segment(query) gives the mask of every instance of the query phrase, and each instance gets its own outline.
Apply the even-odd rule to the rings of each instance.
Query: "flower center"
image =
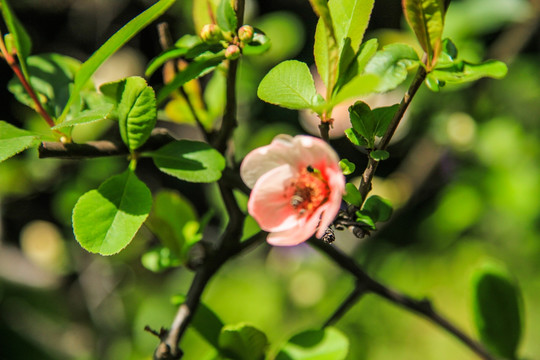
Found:
[[[299,176],[288,186],[286,196],[290,198],[290,205],[301,215],[312,212],[322,204],[327,201],[330,191],[328,184],[319,171],[309,166],[301,170]]]

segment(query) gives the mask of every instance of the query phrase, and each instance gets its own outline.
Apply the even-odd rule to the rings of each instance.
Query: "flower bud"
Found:
[[[201,38],[204,42],[213,44],[219,42],[222,38],[222,32],[220,28],[215,24],[205,24],[201,30],[200,35]]]
[[[231,44],[233,45],[229,45],[225,51],[225,58],[231,60],[233,60],[238,59],[241,53],[240,49],[237,45]]]
[[[249,42],[253,39],[254,31],[253,27],[249,25],[244,25],[238,29],[238,34],[239,40],[245,43]]]

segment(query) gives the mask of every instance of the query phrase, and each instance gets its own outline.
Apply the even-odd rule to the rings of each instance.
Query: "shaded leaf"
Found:
[[[354,56],[353,61],[348,63],[345,59],[346,56],[343,52],[348,48],[346,46],[340,55],[339,71],[338,78],[334,92],[338,91],[343,86],[363,72],[367,64],[377,51],[378,47],[378,43],[377,39],[370,39],[361,45],[359,50]],[[353,51],[351,47],[349,51]]]
[[[351,183],[347,183],[346,186],[345,190],[346,190],[344,195],[343,196],[343,200],[352,205],[359,207],[362,205],[362,196],[358,189],[355,185]]]
[[[521,307],[522,297],[519,287],[503,267],[495,264],[487,264],[476,272],[473,278],[473,306],[475,325],[483,343],[498,356],[508,359],[517,359],[517,350],[523,330],[523,322],[521,314]]]
[[[185,140],[180,140],[172,142],[153,152],[146,154],[152,157],[155,164],[160,170],[170,175],[186,181],[195,182],[212,182],[216,181],[221,177],[221,173],[225,167],[225,160],[220,153],[209,145],[201,142]]]
[[[313,78],[306,64],[295,60],[289,60],[281,63],[274,67],[261,81],[258,88],[257,95],[263,100],[270,103],[291,109],[305,109],[317,107],[317,93],[315,87]]]
[[[380,80],[378,76],[371,74],[357,76],[349,82],[342,87],[335,96],[331,99],[330,103],[333,105],[337,105],[349,99],[353,98],[357,98],[364,95],[374,92],[379,86]]]
[[[16,127],[4,121],[0,121],[0,162],[1,162],[31,147],[35,147],[39,145],[40,141],[39,135]]]
[[[73,228],[76,239],[86,251],[103,255],[111,255],[119,252],[129,244],[149,214],[152,204],[152,197],[150,191],[143,182],[141,182],[131,170],[127,170],[123,173],[112,177],[107,180],[96,190],[91,190],[80,197],[73,210]]]
[[[76,74],[74,84],[68,101],[61,115],[60,122],[67,116],[70,106],[79,96],[80,91],[82,90],[87,82],[99,67],[106,60],[139,32],[167,10],[176,0],[160,0],[152,6],[136,17],[129,22],[112,36],[84,63]]]
[[[350,128],[345,130],[345,134],[351,143],[357,146],[368,146],[368,143],[366,139],[362,136],[355,130],[352,128]]]
[[[25,78],[28,79],[29,75],[27,67],[27,57],[30,56],[32,45],[31,38],[12,10],[7,0],[0,0],[0,9],[7,28],[10,34],[17,52],[16,53],[20,66]]]
[[[367,215],[375,222],[383,222],[388,220],[391,216],[393,209],[391,204],[388,200],[376,195],[374,195],[367,198],[361,210],[363,214]]]
[[[391,44],[384,47],[373,56],[365,67],[365,73],[379,75],[380,81],[376,91],[381,92],[385,92],[394,89],[406,80],[409,70],[415,67],[419,64],[418,56],[412,47],[404,44]]]
[[[251,325],[243,324],[239,324],[235,325],[225,325],[221,330],[219,337],[219,345],[222,353],[234,360],[261,360],[265,358],[265,354],[269,344],[265,334]]]
[[[281,349],[276,357],[276,360],[342,360],[346,358],[349,347],[349,341],[340,331],[332,327],[327,327],[321,330],[308,330],[300,333],[292,337]]]
[[[80,68],[81,65],[79,61],[73,58],[54,53],[31,56],[27,58],[28,71],[30,78],[30,82],[40,101],[47,113],[53,117],[59,116],[66,104],[70,95],[70,86],[76,73]],[[17,100],[35,110],[35,105],[34,100],[30,97],[16,76],[8,84],[9,91],[14,94]]]
[[[211,345],[216,349],[219,349],[219,344],[218,340],[220,336],[221,330],[224,326],[222,321],[207,305],[202,302],[200,302],[196,310],[190,325]],[[173,304],[180,305],[185,302],[185,295],[175,295],[172,300]]]

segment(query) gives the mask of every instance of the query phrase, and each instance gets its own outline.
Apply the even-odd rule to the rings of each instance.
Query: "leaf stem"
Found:
[[[344,253],[336,247],[316,238],[310,238],[309,243],[329,257],[340,267],[351,274],[356,278],[357,282],[355,290],[342,304],[334,315],[329,319],[333,322],[337,321],[338,316],[343,316],[346,310],[350,308],[354,302],[359,300],[361,295],[367,292],[370,292],[382,297],[395,304],[425,317],[458,339],[482,359],[487,360],[497,360],[481,344],[470,337],[442,315],[435,310],[429,300],[425,299],[418,300],[394,290],[386,286],[369,276],[354,259]]]
[[[26,78],[22,72],[18,64],[16,58],[12,54],[8,52],[6,47],[2,36],[0,36],[0,51],[2,56],[15,74],[34,103],[35,109],[40,115],[47,123],[51,127],[55,126],[54,122],[50,115],[46,112],[38,98],[30,83]],[[57,133],[61,134],[60,132],[56,131]]]

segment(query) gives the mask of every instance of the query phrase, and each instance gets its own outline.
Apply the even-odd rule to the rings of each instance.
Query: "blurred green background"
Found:
[[[474,337],[471,274],[486,262],[504,263],[522,288],[525,329],[519,352],[521,358],[540,358],[540,186],[540,33],[538,29],[540,6],[538,1],[512,0],[453,0],[446,21],[446,35],[456,43],[462,58],[473,62],[492,57],[507,62],[510,71],[504,80],[482,80],[468,87],[446,88],[436,94],[422,87],[389,150],[392,156],[379,167],[373,192],[389,198],[397,208],[391,220],[369,238],[360,241],[347,232],[337,233],[336,245],[351,254],[377,279],[412,296],[432,298],[435,307]],[[142,329],[147,325],[155,329],[170,326],[175,310],[170,298],[187,291],[193,273],[184,267],[155,274],[141,266],[140,254],[156,241],[145,227],[124,252],[108,258],[86,253],[73,238],[70,216],[77,198],[123,168],[124,159],[107,158],[78,161],[40,159],[31,150],[0,164],[0,359],[133,359],[149,359],[158,340]],[[227,323],[249,322],[266,333],[274,349],[298,331],[321,326],[354,287],[353,279],[308,245],[280,249],[265,245],[228,263],[211,282],[202,299]],[[312,48],[316,19],[307,0],[248,1],[246,22],[261,28],[272,39],[272,49],[260,58],[246,58],[240,69],[239,96],[239,127],[235,134],[237,160],[254,147],[266,144],[278,133],[304,133],[311,116],[265,104],[255,97],[258,82],[273,65],[290,57],[313,64]],[[336,324],[350,339],[350,359],[453,359],[477,359],[465,346],[429,322],[372,295],[367,295]],[[139,0],[17,1],[11,3],[33,39],[33,54],[57,52],[84,60],[121,26],[153,2]],[[201,217],[211,207],[216,213],[205,235],[212,237],[224,226],[223,214],[212,187],[200,187],[158,174],[151,163],[141,162],[138,173],[154,192],[163,187],[174,189],[188,197]],[[144,65],[160,51],[155,27],[147,28],[101,69],[95,82],[144,72]],[[367,36],[379,38],[381,43],[415,42],[404,24],[398,0],[377,0]],[[0,119],[34,130],[45,129],[44,122],[14,100],[5,87],[11,76],[8,65],[0,65]],[[358,164],[350,179],[360,176],[366,156],[344,139],[337,130],[349,127],[346,116],[336,110],[336,136],[331,142],[341,155]],[[175,37],[194,32],[191,1],[179,1],[165,16]],[[181,344],[186,360],[210,358],[213,349],[195,332],[189,329]],[[117,136],[107,124],[81,127],[74,136],[76,141]],[[164,124],[180,137],[198,137],[196,132],[178,112],[175,124]],[[373,106],[397,103],[405,88],[364,99]],[[149,82],[159,86],[159,76]]]

